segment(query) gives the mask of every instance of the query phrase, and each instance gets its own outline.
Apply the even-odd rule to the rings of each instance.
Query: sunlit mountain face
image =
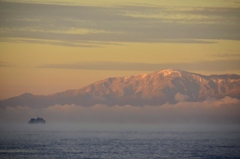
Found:
[[[19,96],[0,101],[1,107],[12,106],[19,106],[47,107],[53,105],[61,105],[72,104],[84,106],[92,106],[98,104],[102,104],[110,106],[119,105],[132,105],[136,106],[151,105],[162,105],[166,103],[174,104],[185,101],[188,102],[200,102],[210,98],[219,99],[223,98],[227,96],[233,98],[240,99],[240,76],[232,74],[220,75],[212,75],[208,76],[197,74],[175,69],[169,69],[147,74],[142,74],[133,76],[121,77],[113,77],[98,81],[81,89],[69,90],[62,92],[49,95],[35,95],[28,93],[23,94]]]

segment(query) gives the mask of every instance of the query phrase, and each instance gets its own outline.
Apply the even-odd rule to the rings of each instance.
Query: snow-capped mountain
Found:
[[[0,101],[0,107],[23,105],[21,106],[30,106],[45,107],[58,104],[62,105],[69,104],[74,104],[82,106],[89,106],[97,104],[103,104],[111,106],[116,105],[134,105],[138,106],[143,105],[161,105],[167,102],[170,103],[175,103],[183,101],[188,101],[195,102],[204,100],[208,98],[215,98],[219,99],[228,96],[240,99],[240,75],[212,75],[208,76],[197,74],[175,69],[167,69],[151,73],[125,77],[114,77],[105,79],[94,83],[80,89],[67,91],[49,95],[33,95],[28,93],[15,97]]]

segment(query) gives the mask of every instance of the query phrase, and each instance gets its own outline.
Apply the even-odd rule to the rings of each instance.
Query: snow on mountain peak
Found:
[[[149,74],[142,74],[141,73],[140,78],[143,79]]]
[[[162,70],[156,73],[159,74],[163,75],[163,77],[165,77],[173,74],[181,77],[183,72],[184,72],[184,71],[177,69],[169,68],[171,69]]]
[[[110,106],[115,105],[124,105],[128,104],[135,105],[161,105],[165,103],[173,103],[185,101],[197,102],[209,98],[215,98],[220,99],[228,96],[234,98],[240,99],[240,75],[213,75],[207,76],[175,69],[168,69],[148,74],[143,74],[124,77],[113,77],[102,80],[89,85],[77,90],[71,90],[53,94],[50,96],[38,96],[30,94],[26,94],[8,99],[0,101],[0,106],[5,107],[5,106],[26,105],[49,106],[55,104],[73,104],[85,106],[89,106],[97,104],[105,104]]]

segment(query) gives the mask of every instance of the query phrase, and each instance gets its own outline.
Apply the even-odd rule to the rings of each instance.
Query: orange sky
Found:
[[[71,89],[77,89],[94,82],[112,76],[126,76],[151,72],[172,67],[198,73],[207,74],[240,73],[240,14],[239,3],[233,0],[225,1],[221,0],[205,1],[184,0],[180,5],[174,0],[163,3],[155,0],[145,1],[141,0],[137,1],[129,0],[122,1],[118,0],[112,1],[91,1],[80,3],[76,1],[50,1],[46,0],[42,1],[13,1],[9,2],[0,1],[0,16],[1,20],[0,27],[0,100],[28,92],[35,94],[48,94]]]

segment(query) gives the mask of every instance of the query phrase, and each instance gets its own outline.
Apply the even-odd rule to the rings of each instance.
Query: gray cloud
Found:
[[[57,69],[74,69],[95,70],[125,70],[134,71],[132,70],[139,71],[157,71],[163,69],[172,68],[176,68],[184,70],[193,71],[229,71],[240,70],[240,59],[229,59],[227,60],[223,60],[205,61],[201,61],[193,63],[138,63],[118,62],[105,62],[107,61],[99,62],[72,63],[68,64],[49,64],[36,67],[36,68]]]
[[[105,42],[93,43],[95,42],[86,42],[78,43],[74,42],[62,41],[49,40],[47,41],[43,39],[30,39],[32,40],[26,39],[12,39],[14,38],[8,39],[1,39],[0,37],[0,42],[7,42],[24,43],[41,44],[45,44],[58,45],[62,46],[79,47],[85,47],[89,48],[94,47],[102,47],[102,45],[117,45],[117,44]]]
[[[182,102],[175,104],[165,104],[161,106],[133,106],[129,105],[123,106],[113,106],[111,107],[103,105],[97,105],[90,107],[84,107],[73,105],[63,105],[65,106],[56,105],[45,108],[31,108],[22,106],[14,107],[8,107],[4,110],[0,112],[0,122],[6,121],[5,122],[9,121],[13,122],[20,121],[26,123],[31,117],[40,116],[45,118],[48,123],[57,122],[65,122],[82,124],[86,123],[90,123],[129,124],[167,124],[171,123],[178,124],[219,124],[225,123],[240,124],[240,115],[239,117],[240,108],[239,106],[240,102],[238,99],[227,97],[220,100],[214,99],[210,99],[200,102]]]
[[[117,43],[122,42],[147,42],[151,43],[156,42],[198,43],[207,43],[211,40],[221,39],[230,40],[240,40],[239,28],[240,28],[239,8],[180,8],[157,6],[149,6],[127,5],[109,7],[97,6],[76,6],[64,5],[42,4],[16,3],[4,2],[0,1],[0,16],[1,20],[0,27],[0,36],[1,42],[10,38],[14,39],[18,38],[28,41],[37,40],[34,42],[44,42],[44,40],[48,40],[50,44],[75,46],[84,47],[89,47],[106,44],[113,42]],[[52,41],[61,41],[59,42],[50,42]]]
[[[240,58],[240,54],[238,53],[228,53],[224,54],[213,54],[212,56],[216,57],[225,58],[238,58],[239,59]]]
[[[15,65],[14,64],[2,61],[0,61],[0,67],[14,67]]]

